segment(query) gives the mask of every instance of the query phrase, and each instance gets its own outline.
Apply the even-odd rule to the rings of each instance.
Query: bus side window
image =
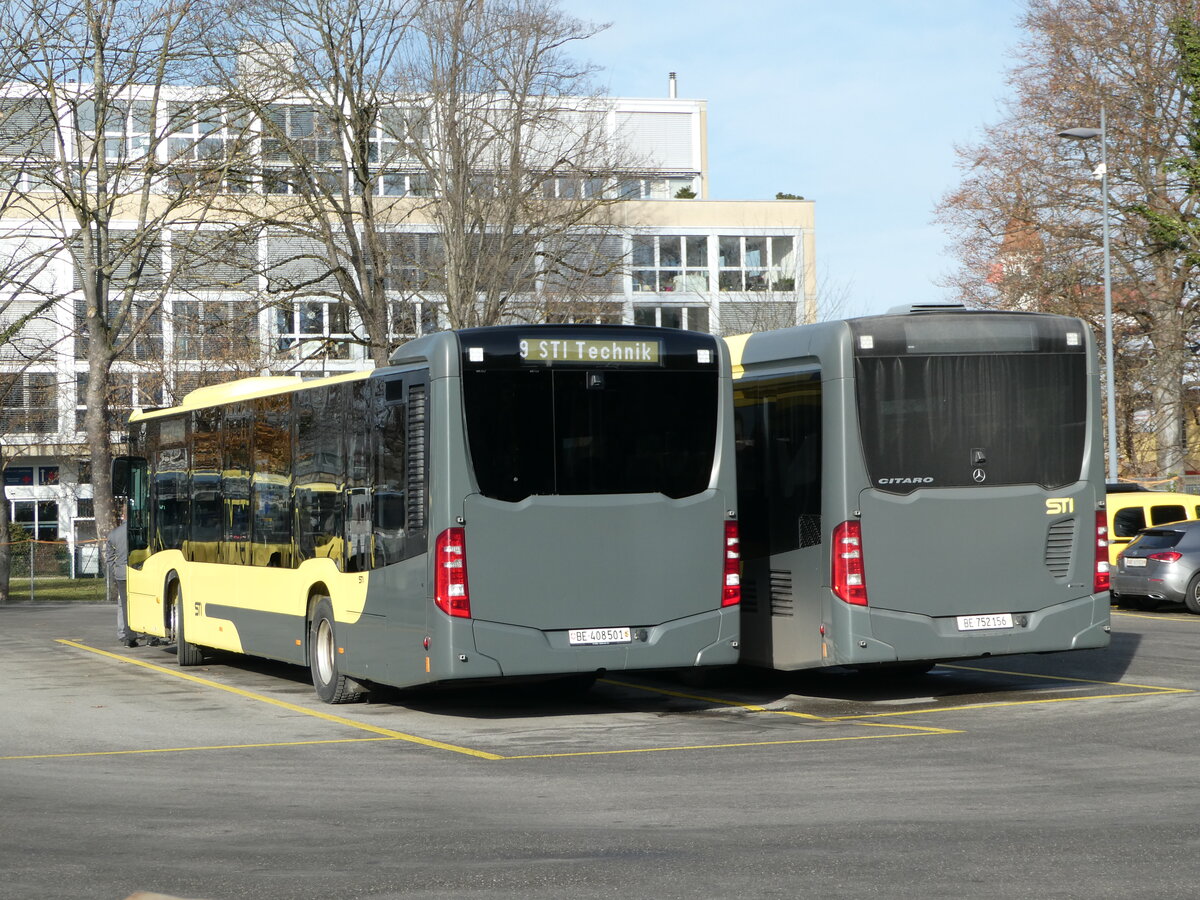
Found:
[[[371,565],[373,536],[371,518],[371,454],[373,445],[369,412],[368,382],[354,382],[348,385],[349,397],[345,427],[347,472],[345,488],[346,505],[345,542],[346,547],[345,570],[352,572],[366,571]]]
[[[187,417],[173,417],[160,420],[158,445],[151,458],[153,463],[152,548],[155,552],[166,549],[183,549],[187,535],[190,516],[190,494],[188,487]]]
[[[221,479],[224,505],[222,522],[223,530],[219,556],[220,562],[231,564],[247,563],[246,552],[249,545],[250,508],[251,428],[254,414],[246,404],[235,404],[224,409],[223,421],[224,439]]]
[[[251,520],[251,545],[249,562],[254,565],[287,568],[293,567],[294,552],[292,498],[292,406],[290,394],[254,400],[253,455],[250,504]]]
[[[1128,507],[1117,511],[1114,515],[1113,522],[1114,537],[1121,538],[1133,538],[1142,528],[1146,527],[1144,510],[1140,507]]]
[[[191,501],[190,526],[185,544],[185,559],[198,562],[218,562],[224,506],[221,481],[221,450],[220,409],[197,409],[193,414],[190,447],[190,497]]]
[[[374,381],[372,433],[373,444],[371,454],[374,465],[372,517],[373,528],[372,567],[379,568],[405,558],[406,518],[405,475],[405,407],[403,402],[387,402],[398,394],[402,399],[402,378]]]
[[[323,558],[333,559],[340,570],[344,568],[344,526],[343,483],[345,475],[345,456],[342,437],[343,425],[344,385],[335,385],[295,393],[297,445],[294,467],[295,479],[295,531],[298,559]]]

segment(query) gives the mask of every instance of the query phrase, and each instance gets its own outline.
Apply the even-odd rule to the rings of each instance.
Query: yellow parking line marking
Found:
[[[859,716],[843,716],[835,717],[835,721],[923,715],[946,712],[976,710],[1052,703],[1075,702],[1109,699],[1116,699],[1177,693],[1191,693],[1191,691],[1175,689],[1156,690],[1109,694],[1013,701],[999,701],[943,707],[930,707],[905,711],[880,712]]]
[[[1066,676],[1011,671],[989,668],[965,666],[961,665],[945,664],[945,668],[993,674],[1000,674],[1026,678],[1090,684],[1114,687],[1131,687],[1157,693],[1192,693],[1192,689],[1172,688],[1159,686],[1078,678]]]
[[[1178,622],[1184,622],[1200,625],[1200,617],[1189,614],[1185,615],[1180,614],[1160,613],[1156,614],[1142,613],[1135,613],[1120,611],[1112,611],[1111,616],[1144,619],[1159,621]]]
[[[521,755],[502,757],[507,760],[542,759],[555,758],[685,751],[727,749],[817,743],[874,740],[965,733],[957,730],[929,729],[913,728],[902,733],[891,733],[884,735],[869,735],[847,736],[832,738],[815,738],[684,746],[677,746],[654,748],[636,748],[620,750],[581,751],[557,753]]]
[[[389,737],[370,737],[368,738],[355,738],[264,743],[163,748],[150,748],[126,750],[91,751],[67,753],[0,756],[0,761],[57,759],[64,758],[108,756],[165,753],[181,753],[195,751],[204,751],[271,748],[331,744],[375,742],[384,742],[397,740]]]
[[[503,758],[495,754],[412,735],[311,709],[295,704],[227,685],[191,674],[124,656],[65,639],[58,639],[58,643],[189,681],[316,718],[390,738],[423,746],[491,760]]]
[[[788,710],[775,710],[764,706],[739,702],[717,697],[679,692],[647,685],[606,679],[599,679],[604,683],[676,697],[724,705],[759,713],[800,718],[819,723],[833,723],[849,718],[873,718],[869,716],[859,717],[828,717]],[[857,722],[865,727],[896,728],[933,733],[959,733],[937,728],[907,725],[893,725],[889,723],[873,723]]]

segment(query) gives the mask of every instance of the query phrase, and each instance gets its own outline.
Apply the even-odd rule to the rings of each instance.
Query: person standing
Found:
[[[119,642],[125,646],[131,648],[138,646],[137,635],[129,628],[127,614],[126,568],[128,559],[128,547],[125,503],[121,503],[119,509],[119,524],[111,530],[108,536],[105,555],[106,567],[115,590],[117,607],[117,637]]]

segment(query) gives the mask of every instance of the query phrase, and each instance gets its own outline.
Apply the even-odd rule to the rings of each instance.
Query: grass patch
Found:
[[[9,602],[103,602],[107,599],[105,591],[105,579],[99,578],[41,577],[34,579],[31,593],[30,578],[10,578],[9,589]]]

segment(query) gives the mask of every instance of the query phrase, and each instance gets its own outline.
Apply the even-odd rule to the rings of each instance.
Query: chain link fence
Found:
[[[76,544],[73,552],[66,541],[41,541],[29,539],[8,542],[10,558],[9,602],[107,602],[110,597],[97,541],[90,541]]]

